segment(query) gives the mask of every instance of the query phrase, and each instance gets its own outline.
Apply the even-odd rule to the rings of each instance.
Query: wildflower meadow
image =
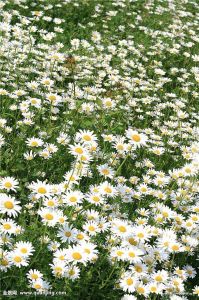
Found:
[[[0,0],[0,192],[0,245],[1,299],[128,300],[196,300],[199,296],[199,187],[198,182],[199,158],[199,0]]]

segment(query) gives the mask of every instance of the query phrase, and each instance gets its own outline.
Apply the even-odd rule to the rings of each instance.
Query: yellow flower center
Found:
[[[118,227],[119,231],[124,233],[125,232],[127,231],[125,226],[122,226],[122,225]]]
[[[110,101],[106,101],[105,104],[107,107],[111,107],[112,106],[112,102]]]
[[[191,227],[192,225],[192,223],[191,222],[187,222],[186,225],[187,227]]]
[[[131,138],[132,138],[132,140],[136,142],[140,142],[141,139],[139,135],[137,134],[133,134]]]
[[[78,147],[75,149],[75,152],[79,154],[83,154],[83,152],[82,148]]]
[[[39,187],[38,189],[38,193],[42,194],[46,194],[47,192],[46,188],[44,187]]]
[[[137,234],[138,239],[139,238],[143,238],[144,236],[144,234],[140,232],[140,233]]]
[[[72,236],[71,235],[71,232],[67,231],[66,233],[65,231],[65,236],[68,237]]]
[[[36,274],[32,274],[31,277],[33,279],[38,279],[38,275]]]
[[[73,259],[77,260],[81,260],[82,259],[82,255],[78,252],[74,252],[72,255]]]
[[[95,227],[91,225],[88,227],[89,231],[95,231]]]
[[[141,273],[142,271],[142,267],[138,266],[135,267],[136,272]]]
[[[130,244],[136,246],[137,244],[137,242],[133,239],[135,238],[129,238],[128,240]]]
[[[4,259],[1,260],[1,265],[3,266],[7,266],[8,264],[8,260]]]
[[[38,142],[36,141],[32,141],[31,144],[32,147],[37,147],[38,146]]]
[[[84,248],[85,253],[90,254],[91,253],[90,249],[86,248],[85,250]]]
[[[51,200],[48,201],[48,206],[52,207],[52,205],[53,207],[55,203]]]
[[[163,212],[162,215],[166,218],[169,216],[167,212]]]
[[[117,145],[117,150],[124,150],[124,149],[123,145]]]
[[[64,223],[64,218],[62,217],[60,217],[59,220],[60,223]]]
[[[24,254],[27,253],[27,249],[25,248],[21,248],[21,252]]]
[[[179,250],[179,246],[177,245],[173,245],[172,248],[173,251],[178,251]]]
[[[61,273],[62,272],[62,268],[60,267],[55,267],[55,271],[58,273]]]
[[[79,233],[78,235],[77,233],[77,239],[82,240],[84,238],[83,234]]]
[[[12,186],[13,185],[9,182],[5,182],[4,185],[6,188],[11,188]]]
[[[75,272],[72,268],[69,272],[69,275],[72,276],[76,273]]]
[[[10,201],[6,201],[4,204],[5,208],[9,209],[13,209],[14,206],[12,202]]]
[[[9,230],[11,229],[11,225],[9,224],[5,224],[3,225],[4,229]]]
[[[104,175],[109,175],[109,173],[110,173],[108,169],[103,169],[102,172]]]
[[[77,199],[75,196],[71,196],[73,197],[70,197],[69,201],[74,203],[75,201],[76,203]]]
[[[20,256],[16,256],[15,258],[14,256],[14,260],[16,263],[20,263],[22,260]]]
[[[131,258],[134,258],[135,257],[135,253],[134,252],[130,252],[128,253]]]
[[[39,284],[35,284],[34,287],[36,289],[41,289],[41,285]]]
[[[85,141],[91,141],[91,137],[88,135],[84,135],[83,138]]]
[[[125,253],[123,251],[119,250],[117,252],[117,256],[119,256],[119,257],[123,255]]]
[[[156,281],[158,282],[162,282],[163,280],[162,276],[161,275],[157,275],[155,278]]]
[[[127,285],[129,286],[133,284],[133,279],[132,278],[128,278],[126,281]]]
[[[53,220],[53,218],[54,218],[52,214],[49,213],[45,215],[45,219],[50,220],[48,221]]]
[[[54,102],[56,100],[56,96],[55,95],[51,95],[47,98],[52,102]]]
[[[93,196],[93,201],[95,202],[99,202],[100,200],[101,199],[97,196]]]
[[[137,291],[139,294],[144,294],[145,290],[143,287],[139,287],[138,286]]]
[[[111,193],[112,191],[113,190],[109,187],[107,187],[103,190],[107,193]]]

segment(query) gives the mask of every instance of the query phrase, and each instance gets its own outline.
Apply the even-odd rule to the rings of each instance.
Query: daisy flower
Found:
[[[90,243],[88,242],[84,241],[80,243],[80,247],[82,247],[83,251],[84,252],[85,252],[88,258],[88,260],[92,260],[97,258],[98,250],[96,249],[96,245],[92,244],[94,243]]]
[[[143,284],[144,283],[139,283],[136,287],[136,291],[138,294],[139,295],[145,296],[145,299],[149,293],[149,289],[148,286]]]
[[[3,219],[5,220],[1,220],[1,223],[0,228],[2,233],[5,233],[12,234],[16,232],[17,224],[11,219]]]
[[[91,222],[88,222],[83,225],[83,229],[90,235],[92,236],[96,235],[99,231],[99,228],[97,223],[93,221],[89,221]]]
[[[75,238],[76,238],[76,242],[79,244],[83,241],[88,241],[89,240],[89,236],[83,231],[78,231]]]
[[[88,258],[87,254],[83,251],[83,250],[81,246],[72,246],[74,247],[69,247],[66,251],[66,255],[67,259],[69,262],[73,262],[74,264],[79,263],[83,263],[84,265]]]
[[[103,164],[105,165],[98,166],[97,168],[100,174],[101,175],[105,177],[106,178],[112,178],[114,177],[114,173],[115,173],[113,169],[108,166],[108,164]]]
[[[56,241],[52,241],[51,243],[50,241],[50,245],[49,243],[48,248],[49,250],[54,252],[55,251],[59,248],[60,245],[61,244]]]
[[[31,287],[40,292],[43,292],[50,289],[51,288],[49,283],[44,280],[41,278],[40,278],[36,280],[31,282]]]
[[[46,96],[47,101],[52,105],[55,106],[62,102],[62,97],[56,94],[52,93],[48,94]]]
[[[45,200],[44,198],[43,205],[47,207],[54,208],[60,205],[59,200],[56,198],[46,198]]]
[[[74,280],[78,278],[79,278],[80,273],[80,269],[76,266],[70,266],[72,267],[68,267],[65,272],[65,276],[73,281]]]
[[[151,235],[150,234],[148,228],[140,225],[137,225],[139,226],[133,228],[133,231],[135,235],[135,240],[137,240],[139,242],[143,242],[148,241]]]
[[[33,150],[30,151],[23,154],[24,158],[29,161],[34,159],[35,156],[36,158],[36,154],[31,151]]]
[[[148,288],[150,293],[159,294],[161,294],[162,293],[164,289],[164,285],[162,284],[160,284],[156,282],[152,282],[148,284],[147,287]]]
[[[28,138],[26,142],[26,144],[30,147],[35,148],[40,147],[44,144],[43,143],[42,139],[33,137],[32,138]]]
[[[44,182],[37,180],[37,182],[34,182],[29,185],[29,190],[30,188],[33,192],[38,198],[42,197],[46,197],[50,196],[51,192],[50,188],[50,184],[49,186],[46,182]]]
[[[153,280],[158,283],[165,283],[167,281],[168,277],[168,272],[164,270],[160,270],[162,271],[158,271],[152,275]]]
[[[51,227],[55,226],[58,220],[57,214],[56,210],[55,210],[48,208],[41,208],[38,212],[38,213],[41,217],[42,218],[42,222],[46,225],[50,226]]]
[[[41,81],[41,82],[44,86],[49,87],[53,85],[54,81],[47,77],[45,79],[44,77]]]
[[[193,295],[195,295],[199,297],[199,286],[195,286],[193,290],[191,291],[193,291]]]
[[[138,282],[137,277],[131,273],[127,272],[122,276],[119,283],[120,287],[124,290],[123,291],[132,293],[133,292],[135,291],[136,286]]]
[[[59,249],[55,251],[53,255],[54,256],[54,260],[59,261],[65,261],[66,259],[66,249]]]
[[[66,269],[66,263],[62,261],[58,261],[60,262],[55,262],[52,264],[50,264],[50,266],[52,270],[53,275],[56,277],[63,277]]]
[[[3,193],[1,193],[0,196],[0,210],[2,214],[7,213],[7,214],[10,218],[11,216],[16,217],[20,211],[21,210],[21,206],[17,205],[19,204],[19,201],[16,201],[14,198]]]
[[[118,193],[115,187],[110,184],[110,183],[106,181],[104,182],[100,185],[100,193],[105,196],[110,197],[115,197]]]
[[[43,277],[43,274],[39,271],[35,269],[31,269],[27,274],[27,278],[33,281],[35,281]]]
[[[82,146],[81,144],[74,144],[76,145],[71,145],[69,146],[70,150],[69,150],[71,154],[75,156],[80,157],[84,155],[87,155],[88,154],[88,150],[84,147],[86,146]]]
[[[111,250],[111,251],[110,255],[112,259],[115,259],[125,261],[126,259],[126,253],[125,248],[119,247],[119,246],[117,247],[113,247]]]
[[[0,252],[0,270],[3,271],[7,271],[7,269],[11,267],[11,265],[9,261],[9,252],[1,249]]]
[[[127,250],[126,251],[126,256],[128,261],[132,263],[132,262],[137,263],[141,261],[142,260],[141,256],[145,253],[143,251],[137,248],[132,246],[133,247],[131,247]]]
[[[34,249],[31,242],[27,242],[19,241],[21,242],[17,242],[14,247],[15,250],[20,253],[23,257],[27,257],[32,255],[34,251]]]
[[[63,243],[66,242],[70,243],[71,242],[75,242],[75,236],[77,232],[78,231],[67,224],[64,224],[62,228],[59,230],[57,234],[60,238]]]
[[[83,193],[79,192],[81,191],[75,190],[77,191],[71,191],[67,193],[67,194],[63,196],[63,199],[64,203],[65,203],[70,206],[76,206],[81,203],[84,197]]]
[[[98,205],[102,205],[104,203],[104,199],[102,195],[99,193],[89,193],[91,194],[87,194],[85,197],[86,200],[91,203],[98,206]]]
[[[15,250],[15,251],[10,252],[8,256],[8,258],[11,264],[16,266],[20,268],[20,267],[25,266],[29,265],[28,264],[27,258],[18,251]]]
[[[129,140],[129,141],[133,146],[138,147],[146,145],[146,143],[148,139],[146,135],[142,133],[138,133],[137,131],[130,129],[129,129],[126,131],[126,135]]]
[[[121,237],[123,237],[127,235],[132,231],[131,228],[126,221],[117,220],[113,220],[112,223],[112,229],[113,233]]]
[[[0,183],[0,189],[6,189],[8,191],[12,191],[16,192],[16,190],[18,187],[19,182],[14,178],[12,177],[3,177],[5,178],[1,178]]]
[[[97,139],[97,138],[93,131],[85,130],[80,130],[80,131],[76,133],[75,140],[76,142],[80,142],[80,141],[86,144],[90,144],[96,141]]]

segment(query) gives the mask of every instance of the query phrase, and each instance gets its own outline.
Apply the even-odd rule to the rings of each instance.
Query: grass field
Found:
[[[196,300],[199,296],[198,266],[199,234],[199,196],[198,181],[199,159],[199,90],[199,1],[193,0],[0,0],[0,164],[1,254],[0,258],[1,280],[1,299],[9,299],[121,300],[149,299],[154,300]]]

